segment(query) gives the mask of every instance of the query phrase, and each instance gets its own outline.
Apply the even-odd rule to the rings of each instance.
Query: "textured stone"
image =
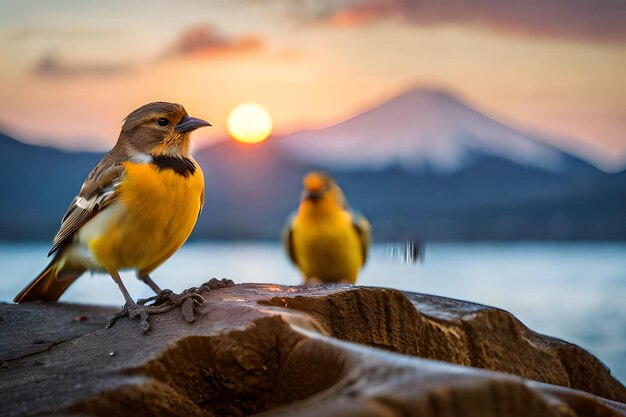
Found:
[[[265,416],[559,416],[617,416],[626,414],[626,390],[594,356],[571,344],[534,333],[505,311],[450,299],[381,289],[345,286],[305,287],[246,284],[205,293],[206,302],[196,322],[190,324],[175,310],[151,318],[152,332],[144,336],[135,320],[122,319],[111,329],[102,328],[113,311],[108,308],[51,303],[45,304],[0,305],[2,340],[0,344],[0,408],[5,416],[41,414],[115,416],[137,415],[244,416],[260,413]]]

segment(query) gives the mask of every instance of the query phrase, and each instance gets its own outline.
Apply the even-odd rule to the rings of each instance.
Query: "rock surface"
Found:
[[[135,320],[122,319],[111,329],[103,328],[114,309],[53,303],[47,304],[0,305],[0,406],[3,416],[41,415],[144,416],[178,415],[201,416],[246,416],[260,413],[264,416],[481,416],[626,416],[626,390],[594,356],[571,344],[532,332],[506,311],[450,299],[383,289],[345,286],[307,287],[245,284],[204,293],[207,301],[195,323],[188,324],[176,310],[151,318],[152,331],[144,336]]]

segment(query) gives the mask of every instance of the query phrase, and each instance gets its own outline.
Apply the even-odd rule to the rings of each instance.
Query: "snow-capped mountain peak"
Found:
[[[528,165],[550,170],[558,170],[563,162],[564,153],[536,138],[513,129],[481,113],[445,91],[425,89],[413,89],[351,119],[320,130],[299,132],[283,139],[281,146],[285,151],[301,160],[330,167],[383,167],[397,164],[409,168],[428,166],[438,170],[453,171],[460,169],[478,155],[504,158],[523,165]]]

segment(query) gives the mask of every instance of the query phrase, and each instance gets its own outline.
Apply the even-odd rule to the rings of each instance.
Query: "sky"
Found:
[[[0,2],[0,130],[28,142],[77,149],[108,149],[115,143],[123,118],[135,108],[151,100],[181,102],[190,114],[210,121],[214,127],[198,133],[200,145],[225,137],[228,112],[239,103],[253,101],[263,105],[274,118],[275,135],[332,125],[413,87],[437,87],[460,96],[478,109],[514,127],[590,146],[612,159],[626,159],[626,2],[622,0],[263,0],[120,1],[25,0]]]

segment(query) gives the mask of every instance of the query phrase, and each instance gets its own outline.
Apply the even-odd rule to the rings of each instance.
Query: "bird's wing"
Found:
[[[204,187],[201,192],[200,201],[200,208],[198,214],[198,219],[203,209],[205,202],[205,192]]]
[[[286,252],[293,264],[297,266],[298,264],[293,244],[293,230],[292,225],[296,215],[295,210],[289,217],[282,231],[282,241]]]
[[[123,176],[124,170],[123,164],[113,162],[108,154],[89,174],[80,191],[68,208],[63,218],[61,226],[53,241],[53,245],[49,253],[49,256],[56,252],[70,239],[77,230],[90,220],[100,211],[114,201],[117,195],[117,189]]]
[[[368,254],[369,249],[371,242],[371,226],[369,222],[365,216],[361,213],[352,209],[351,213],[352,217],[352,224],[358,235],[360,240],[363,259],[363,263],[365,264]]]

